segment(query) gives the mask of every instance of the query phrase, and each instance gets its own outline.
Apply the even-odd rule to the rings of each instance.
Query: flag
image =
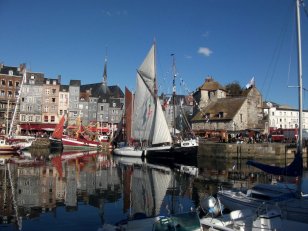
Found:
[[[246,85],[246,89],[248,89],[253,86],[255,85],[254,77],[252,77],[252,78]]]

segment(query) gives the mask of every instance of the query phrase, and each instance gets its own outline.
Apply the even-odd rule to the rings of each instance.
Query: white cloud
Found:
[[[208,49],[210,48],[205,47],[201,47],[198,49],[198,53],[204,55],[205,56],[209,56],[213,53],[212,50]]]
[[[209,36],[209,32],[207,31],[203,33],[202,36],[203,37],[207,38]]]

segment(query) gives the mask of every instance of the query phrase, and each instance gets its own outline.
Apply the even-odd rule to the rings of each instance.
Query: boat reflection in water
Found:
[[[140,159],[113,159],[112,154],[95,151],[88,151],[84,152],[74,152],[54,153],[38,157],[27,153],[18,159],[9,159],[0,166],[0,230],[36,230],[40,229],[49,230],[100,230],[105,223],[113,224],[141,213],[146,216],[165,215],[189,211],[197,205],[192,199],[192,188],[193,176],[183,174],[168,167],[151,164],[144,162]]]

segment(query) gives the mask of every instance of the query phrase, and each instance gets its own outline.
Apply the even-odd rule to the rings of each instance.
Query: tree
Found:
[[[238,82],[239,81],[235,81],[231,83],[230,83],[225,86],[227,93],[230,96],[238,96],[242,94],[243,90]]]

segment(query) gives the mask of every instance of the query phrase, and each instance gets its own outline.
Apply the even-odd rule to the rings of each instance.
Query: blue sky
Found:
[[[203,83],[206,76],[211,76],[223,85],[236,81],[243,87],[254,77],[257,87],[261,92],[265,100],[298,107],[297,88],[287,87],[297,85],[297,60],[294,0],[127,0],[5,0],[0,0],[0,19],[1,25],[0,48],[0,62],[12,67],[24,62],[32,71],[45,73],[45,77],[55,78],[61,74],[63,84],[68,84],[70,79],[80,79],[83,84],[101,82],[106,54],[108,59],[108,85],[118,85],[124,90],[124,86],[134,91],[136,70],[140,66],[154,39],[157,44],[157,70],[160,92],[171,93],[172,88],[172,58],[170,54],[174,53],[178,75],[177,92],[181,94],[193,91]],[[304,88],[308,73],[308,40],[308,18],[302,9],[302,28],[303,78]],[[304,109],[308,107],[308,98],[304,92]]]

